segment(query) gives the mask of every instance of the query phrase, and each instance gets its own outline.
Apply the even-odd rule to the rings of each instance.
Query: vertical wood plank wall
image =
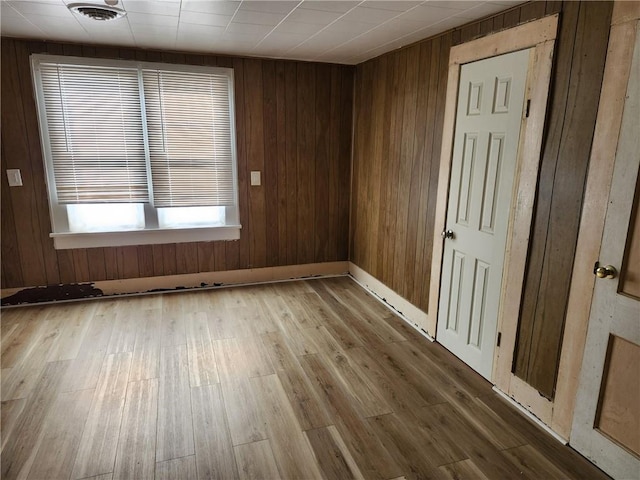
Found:
[[[559,359],[584,192],[604,70],[613,4],[601,2],[568,2],[564,8],[556,51],[557,68],[551,97],[549,122],[540,169],[537,202],[533,224],[518,334],[515,373],[549,398],[553,398]]]
[[[527,277],[518,345],[517,374],[547,395],[551,396],[555,382],[580,213],[606,52],[612,3],[606,2],[556,2],[534,1],[444,34],[365,62],[357,67],[350,242],[350,260],[424,311],[428,309],[433,227],[449,52],[450,47],[520,23],[556,13],[561,14],[540,178]]]
[[[349,188],[354,67],[337,65],[210,56],[26,41],[2,38],[1,64],[2,70],[2,173],[8,168],[21,168],[24,187],[9,188],[3,173],[1,213],[2,288],[117,279],[345,260],[348,255]],[[235,82],[240,212],[243,227],[240,240],[231,242],[207,242],[65,250],[54,250],[49,234],[51,227],[29,61],[30,53],[41,53],[234,67]],[[248,180],[250,170],[262,170],[263,186],[250,188]]]

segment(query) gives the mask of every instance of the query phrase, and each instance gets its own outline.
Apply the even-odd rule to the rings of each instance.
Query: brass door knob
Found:
[[[611,279],[616,277],[617,273],[617,272],[616,268],[610,265],[607,265],[603,267],[602,266],[598,266],[594,271],[595,275],[599,278],[606,278]]]

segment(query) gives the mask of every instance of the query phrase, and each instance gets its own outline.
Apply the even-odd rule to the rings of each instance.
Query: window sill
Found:
[[[50,237],[54,239],[54,249],[68,249],[81,248],[112,247],[134,245],[159,244],[193,242],[236,240],[240,238],[241,225],[229,225],[220,227],[210,227],[179,229],[155,229],[113,232],[70,233],[51,233]]]

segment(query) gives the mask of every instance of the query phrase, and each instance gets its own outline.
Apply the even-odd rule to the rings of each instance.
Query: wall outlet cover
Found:
[[[261,171],[251,171],[250,182],[251,180],[251,186],[260,186],[261,184]]]
[[[9,186],[15,187],[18,186],[22,186],[23,184],[20,169],[7,169],[6,172]]]

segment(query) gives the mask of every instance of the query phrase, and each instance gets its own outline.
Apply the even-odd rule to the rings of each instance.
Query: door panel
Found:
[[[637,419],[640,418],[640,398],[637,386],[639,380],[638,369],[634,367],[640,364],[640,346],[615,335],[610,335],[605,370],[603,376],[601,397],[598,409],[597,417],[594,427],[622,446],[640,456],[640,426]],[[636,428],[629,428],[635,424]]]
[[[438,341],[484,376],[490,378],[493,360],[503,265],[518,147],[530,50],[524,50],[467,64],[461,66],[446,229],[453,231],[453,237],[445,241],[437,332]]]
[[[636,184],[636,195],[634,209],[629,229],[628,247],[625,256],[621,273],[621,292],[640,300],[640,197],[637,193],[640,187]],[[636,181],[640,184],[640,178]]]
[[[501,169],[504,134],[491,133],[489,141],[489,150],[487,170],[484,185],[484,191],[482,205],[481,230],[486,233],[493,234],[495,226],[495,214],[497,198],[497,194],[499,190],[499,176]]]
[[[640,300],[627,292],[619,276],[611,278],[599,278],[595,284],[588,330],[570,441],[571,445],[615,478],[637,478],[640,473],[640,380]],[[637,33],[616,155],[599,260],[601,265],[611,265],[628,276],[637,266],[628,269],[626,264],[640,255],[634,224],[633,205],[638,203],[640,192],[638,177],[640,165],[640,138],[637,131],[637,120],[640,116],[640,32]]]

